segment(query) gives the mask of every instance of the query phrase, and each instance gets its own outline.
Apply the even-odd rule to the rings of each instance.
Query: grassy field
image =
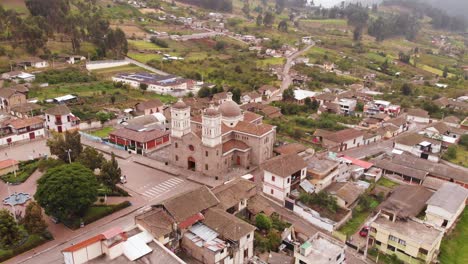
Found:
[[[347,25],[347,21],[344,19],[309,19],[305,20],[301,20],[302,23],[315,23],[325,25],[338,25],[343,26]]]
[[[113,127],[104,127],[102,129],[90,132],[90,134],[101,138],[105,138],[108,137],[111,132],[115,130],[115,128]]]
[[[458,165],[463,166],[468,168],[468,149],[467,149],[462,146],[458,146],[457,149],[457,154],[455,159],[448,160],[450,161],[450,162]]]
[[[142,40],[128,40],[129,47],[130,49],[145,50],[163,50],[167,48],[163,48],[151,42],[146,41]]]
[[[25,1],[23,0],[2,0],[0,4],[6,9],[12,9],[19,13],[25,14],[29,14],[29,12],[25,4]]]
[[[440,253],[439,259],[442,264],[463,264],[468,263],[468,211],[466,208],[462,214],[462,215],[460,220],[455,228],[449,235],[445,237],[441,244]]]
[[[128,53],[128,57],[143,63],[146,63],[152,60],[160,60],[164,57],[162,55],[158,54],[154,54],[136,53]]]
[[[128,73],[135,72],[147,72],[145,69],[141,68],[140,67],[133,64],[131,64],[129,65],[115,67],[104,69],[94,70],[93,72],[102,77],[109,77],[115,74],[119,73],[130,72]]]
[[[257,65],[261,67],[265,67],[269,65],[283,65],[285,62],[285,58],[276,58],[272,57],[270,58],[262,59],[257,61]]]
[[[393,189],[395,187],[399,186],[399,184],[386,178],[382,177],[377,183],[377,184],[388,188],[392,188]]]

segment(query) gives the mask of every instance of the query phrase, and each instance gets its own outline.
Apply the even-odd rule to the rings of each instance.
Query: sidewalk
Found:
[[[81,143],[86,146],[92,147],[100,151],[110,155],[112,153],[114,153],[116,157],[123,158],[121,159],[126,159],[130,158],[133,154],[130,154],[126,151],[111,147],[102,143],[95,142],[85,138],[86,137],[81,137]]]
[[[145,166],[161,171],[168,173],[175,176],[179,176],[181,174],[180,173],[179,169],[173,167],[162,162],[155,160],[139,155],[133,155],[132,160],[136,163]]]

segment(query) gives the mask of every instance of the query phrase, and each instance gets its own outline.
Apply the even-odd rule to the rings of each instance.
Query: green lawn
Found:
[[[377,184],[385,187],[392,188],[392,189],[397,186],[399,186],[399,184],[386,178],[382,177],[381,177],[379,181],[378,180]]]
[[[285,62],[285,58],[280,57],[280,58],[271,57],[271,58],[262,59],[257,61],[257,65],[263,67],[269,65],[283,65]]]
[[[131,202],[126,201],[119,204],[103,205],[94,205],[87,209],[83,217],[80,218],[76,217],[70,221],[64,221],[65,225],[72,229],[76,229],[80,227],[80,221],[83,221],[85,225],[89,224],[102,218],[113,213],[123,209],[131,205]]]
[[[146,41],[142,40],[128,40],[128,42],[129,48],[133,48],[139,50],[163,50],[167,48],[163,48],[151,42]]]
[[[439,259],[442,264],[464,264],[468,263],[468,210],[465,209],[460,220],[454,230],[448,235],[443,240],[440,248],[440,252]]]
[[[158,54],[153,54],[135,53],[129,53],[128,56],[133,59],[143,63],[146,63],[152,60],[160,60],[162,59],[162,55]]]
[[[115,130],[115,128],[113,127],[104,127],[102,129],[90,132],[90,134],[101,138],[105,138],[109,136],[109,133]]]

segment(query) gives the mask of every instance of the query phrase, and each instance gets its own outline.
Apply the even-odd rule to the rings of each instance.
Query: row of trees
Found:
[[[409,40],[413,40],[416,36],[420,28],[420,26],[417,17],[404,13],[398,14],[381,15],[375,19],[372,19],[369,23],[368,30],[368,34],[376,38],[377,41],[382,41],[388,38],[398,36],[403,36]]]
[[[426,15],[432,19],[431,23],[434,27],[438,29],[442,29],[454,31],[465,31],[468,25],[466,19],[461,16],[450,16],[444,11],[438,8],[434,7],[429,4],[422,1],[412,0],[386,0],[381,4],[386,5],[397,5],[405,7],[411,9],[412,13],[418,18],[422,18]]]
[[[56,34],[63,34],[69,37],[71,41],[73,50],[76,53],[80,51],[82,41],[89,41],[97,46],[97,55],[100,57],[121,57],[127,53],[128,47],[124,32],[120,29],[112,29],[108,20],[104,18],[101,8],[93,1],[55,0],[26,0],[26,5],[29,11],[30,15],[24,17],[13,10],[6,10],[0,6],[0,40],[4,40],[13,41],[15,46],[22,45],[31,53],[36,53],[43,48],[45,53],[50,55],[50,51],[46,47],[47,39],[54,38]]]

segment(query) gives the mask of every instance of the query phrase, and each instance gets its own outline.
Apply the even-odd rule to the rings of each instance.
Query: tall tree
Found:
[[[263,19],[262,14],[258,14],[257,18],[256,19],[256,24],[257,26],[261,26],[263,23]]]
[[[81,164],[90,169],[93,171],[98,168],[101,168],[103,164],[105,161],[105,159],[102,153],[98,152],[95,148],[91,147],[86,147],[82,152],[77,159],[77,162],[81,163]]]
[[[0,209],[0,245],[5,246],[10,246],[17,242],[20,236],[20,232],[17,224],[13,216],[12,215],[8,210],[4,209]]]
[[[282,96],[283,101],[290,101],[294,100],[294,92],[293,87],[292,89],[291,87],[283,91],[283,98]]]
[[[268,12],[267,11],[263,19],[263,22],[265,26],[270,27],[273,25],[275,18],[273,14],[274,13]]]
[[[24,222],[24,226],[30,235],[31,234],[41,234],[45,232],[47,228],[47,225],[43,218],[42,211],[42,209],[37,202],[33,201],[27,205],[25,212],[25,216],[23,222]]]
[[[116,184],[119,182],[122,175],[121,169],[119,168],[118,163],[115,157],[114,153],[112,153],[111,156],[111,160],[107,161],[104,162],[101,169],[100,178],[103,183],[109,187],[113,189],[117,188],[116,187]]]
[[[78,131],[67,131],[63,134],[57,133],[53,133],[51,138],[47,139],[47,145],[50,149],[51,154],[55,155],[65,162],[69,162],[69,157],[73,163],[82,151],[83,148],[81,144],[81,137]]]
[[[443,78],[447,78],[448,76],[448,68],[446,65],[443,70],[443,75],[442,73]]]
[[[35,200],[45,209],[46,214],[54,216],[61,220],[82,216],[89,207],[96,201],[97,197],[98,184],[95,176],[91,170],[77,163],[63,165],[49,169],[38,181],[37,190],[34,196]]]
[[[283,32],[287,32],[288,30],[288,25],[287,20],[283,19],[278,25],[278,30]]]

